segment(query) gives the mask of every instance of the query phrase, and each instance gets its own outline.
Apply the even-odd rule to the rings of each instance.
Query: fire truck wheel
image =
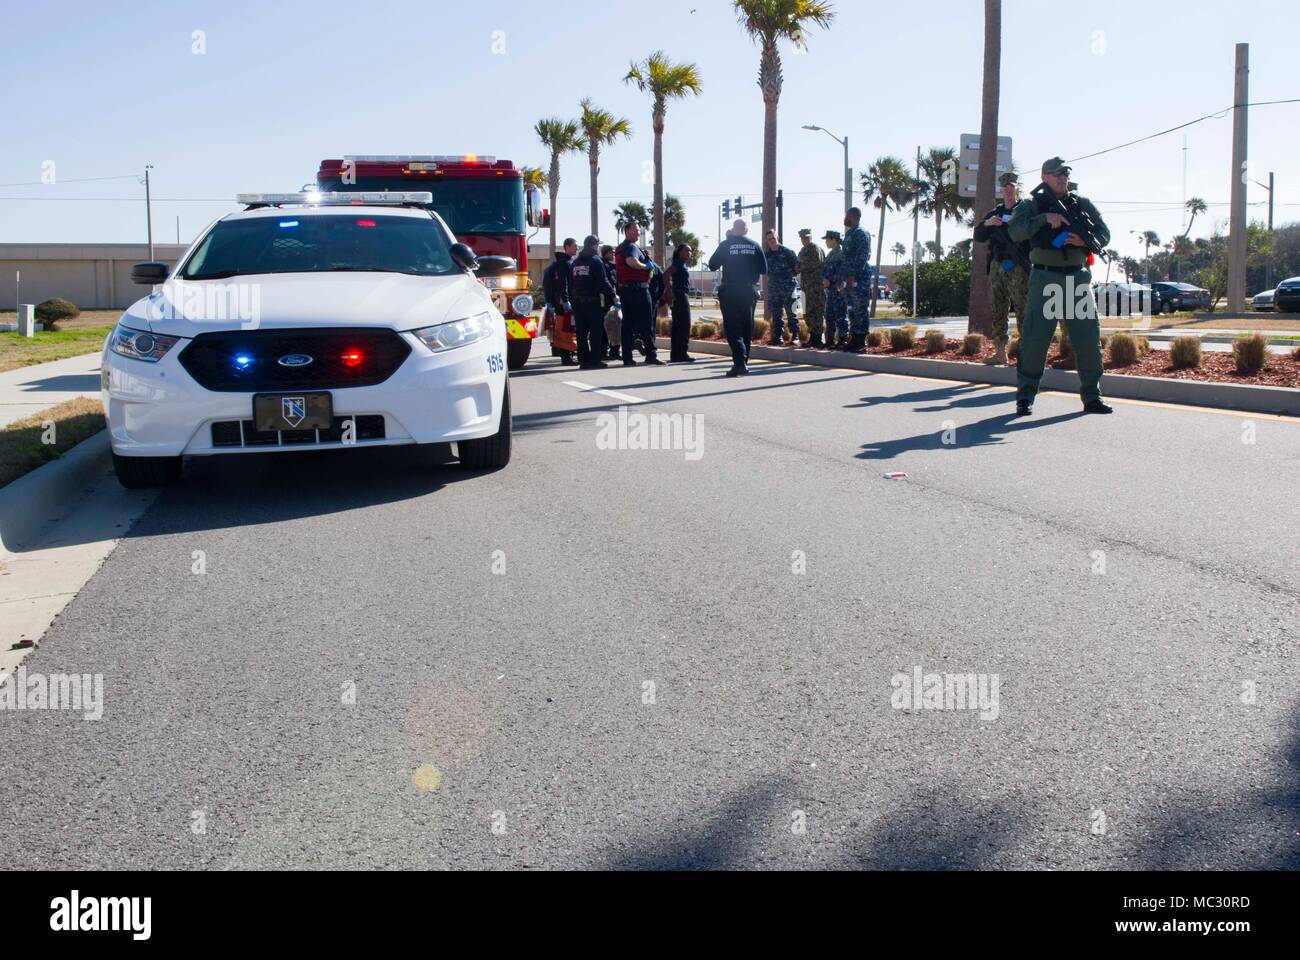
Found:
[[[475,470],[494,470],[504,468],[510,462],[512,441],[512,426],[509,382],[507,379],[498,432],[492,436],[458,442],[458,454],[462,467]]]
[[[518,370],[523,368],[530,356],[532,344],[532,339],[513,339],[508,341],[507,354],[507,366],[509,370]]]

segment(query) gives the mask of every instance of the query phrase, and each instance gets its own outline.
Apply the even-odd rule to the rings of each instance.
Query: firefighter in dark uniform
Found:
[[[566,238],[563,243],[562,250],[556,252],[554,261],[546,267],[543,273],[542,284],[546,309],[549,314],[552,337],[558,332],[563,332],[572,322],[571,302],[569,292],[569,263],[577,252],[577,245],[574,239]],[[565,349],[554,349],[553,353],[559,353],[562,365],[571,365],[575,363],[573,352]]]
[[[1088,268],[1092,255],[1085,240],[1070,229],[1072,220],[1092,220],[1095,243],[1104,248],[1111,234],[1092,202],[1070,191],[1069,166],[1056,156],[1042,164],[1043,188],[1017,204],[1007,229],[1013,242],[1029,241],[1031,266],[1027,302],[1017,361],[1017,415],[1029,415],[1038,390],[1051,338],[1059,320],[1065,319],[1076,360],[1084,413],[1109,414],[1114,410],[1101,399],[1100,382],[1103,370],[1099,320]],[[1069,214],[1060,213],[1059,203]]]
[[[621,353],[621,310],[617,301],[617,274],[614,259],[615,250],[613,246],[606,244],[601,247],[601,256],[611,288],[615,290],[615,295],[604,297],[604,337],[602,341],[607,351],[607,360],[619,360]]]
[[[587,236],[577,257],[571,262],[569,291],[573,308],[576,330],[578,362],[581,369],[595,369],[608,367],[603,361],[604,339],[604,303],[609,302],[617,303],[617,292],[610,282],[600,252],[600,240],[594,236]]]
[[[639,247],[640,229],[637,223],[629,223],[625,229],[625,241],[614,251],[618,283],[618,295],[622,306],[623,320],[621,333],[623,366],[635,366],[636,362],[633,358],[633,345],[636,340],[642,340],[646,355],[645,363],[652,365],[665,365],[657,356],[653,318],[654,308],[650,292],[650,282],[656,269],[654,265]]]
[[[710,258],[707,265],[712,271],[722,270],[722,278],[718,293],[724,324],[724,329],[733,358],[733,367],[725,374],[729,377],[748,375],[747,364],[754,326],[754,315],[757,298],[756,287],[761,277],[767,273],[766,257],[761,247],[746,236],[748,229],[744,219],[736,219],[732,228]]]

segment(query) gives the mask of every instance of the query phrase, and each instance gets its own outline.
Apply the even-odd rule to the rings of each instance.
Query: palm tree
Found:
[[[590,170],[590,196],[591,234],[599,236],[598,191],[599,157],[601,148],[614,143],[620,138],[630,138],[632,134],[630,121],[625,118],[615,118],[611,112],[595,107],[591,98],[585,98],[580,103],[582,113],[579,123],[582,129]]]
[[[685,224],[685,217],[684,208],[679,198],[668,193],[664,199],[664,206],[663,223],[667,235],[671,235],[673,231],[682,229]],[[657,210],[652,207],[651,212],[652,218],[656,218]]]
[[[539,167],[529,166],[525,165],[520,168],[521,173],[525,190],[533,188],[540,190],[546,190],[547,186],[547,178],[545,172]]]
[[[637,201],[625,201],[613,211],[616,229],[621,233],[629,223],[636,223],[643,228],[648,228],[650,221],[650,216],[645,206]]]
[[[1109,248],[1104,251],[1107,263],[1105,282],[1109,282],[1109,275],[1112,263],[1116,261],[1120,256],[1119,252],[1113,248]]]
[[[624,80],[642,92],[650,92],[652,100],[652,126],[654,134],[654,206],[657,212],[663,209],[663,166],[662,141],[668,100],[684,98],[688,95],[700,95],[702,82],[698,68],[695,64],[674,64],[663,51],[656,51],[643,61],[632,63]],[[661,221],[657,215],[654,229],[655,259],[659,264],[664,262],[664,245],[666,234]]]
[[[1149,278],[1151,271],[1151,264],[1149,251],[1151,246],[1159,246],[1161,242],[1158,234],[1151,230],[1145,230],[1140,237],[1140,241],[1145,245],[1145,258],[1147,265],[1147,273]]]
[[[778,43],[782,40],[788,41],[797,49],[806,49],[806,29],[812,25],[828,29],[835,16],[831,4],[822,0],[734,0],[734,8],[740,25],[761,48],[758,84],[762,92],[765,108],[763,161],[762,224],[764,234],[776,226],[776,191],[777,119],[779,102],[783,86],[782,63]],[[769,299],[764,295],[765,315],[770,315]]]
[[[880,212],[879,230],[876,240],[876,275],[878,278],[884,247],[883,243],[886,213],[891,209],[897,210],[912,200],[915,182],[902,160],[893,156],[882,156],[876,160],[862,176],[860,180],[864,201],[877,207]],[[878,284],[872,284],[870,316],[875,317]],[[901,244],[895,244],[896,257]]]
[[[560,159],[564,154],[580,151],[584,145],[578,121],[555,118],[538,120],[534,129],[539,139],[550,152],[550,169],[546,179],[550,197],[550,226],[549,249],[550,257],[554,260],[557,232],[557,201],[560,182]]]
[[[895,257],[895,262],[894,267],[898,266],[899,257],[906,255],[907,249],[905,245],[900,242],[896,242],[891,249],[891,251]]]
[[[963,213],[973,207],[973,199],[961,196],[958,175],[958,155],[956,149],[949,147],[931,148],[921,162],[922,173],[928,185],[922,211],[928,215],[933,215],[936,223],[935,244],[942,250],[941,229],[945,217],[961,223]]]
[[[1002,13],[1001,0],[984,0],[984,32],[979,167],[977,179],[976,206],[981,212],[993,206],[996,189],[997,137],[999,130],[1001,36]],[[988,244],[980,244],[971,269],[968,331],[981,333],[988,337],[993,336],[991,292],[987,271]]]
[[[1202,199],[1198,197],[1192,197],[1186,201],[1185,206],[1191,215],[1189,219],[1188,225],[1182,237],[1183,239],[1187,238],[1195,219],[1198,214],[1206,213],[1208,209],[1206,202]]]

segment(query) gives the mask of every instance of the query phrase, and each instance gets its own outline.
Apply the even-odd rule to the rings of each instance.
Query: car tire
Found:
[[[1162,304],[1161,313],[1171,314],[1177,312],[1177,305],[1172,302],[1167,302]]]
[[[513,339],[508,341],[507,350],[507,370],[518,370],[524,367],[531,353],[532,339]]]
[[[461,441],[457,442],[458,454],[462,467],[474,470],[497,470],[505,467],[510,462],[512,445],[512,424],[509,381],[507,379],[498,431],[489,437]]]
[[[120,484],[127,489],[136,489],[165,486],[180,479],[182,471],[182,460],[181,456],[165,457],[125,457],[113,452],[112,459],[115,473]]]

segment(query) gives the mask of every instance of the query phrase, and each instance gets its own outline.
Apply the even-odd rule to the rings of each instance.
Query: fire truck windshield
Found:
[[[440,215],[454,234],[458,236],[469,234],[519,234],[525,232],[525,216],[522,183],[519,179],[475,178],[460,179],[359,177],[356,184],[343,184],[331,179],[328,189],[336,191],[392,191],[427,190],[432,193],[432,209]]]

